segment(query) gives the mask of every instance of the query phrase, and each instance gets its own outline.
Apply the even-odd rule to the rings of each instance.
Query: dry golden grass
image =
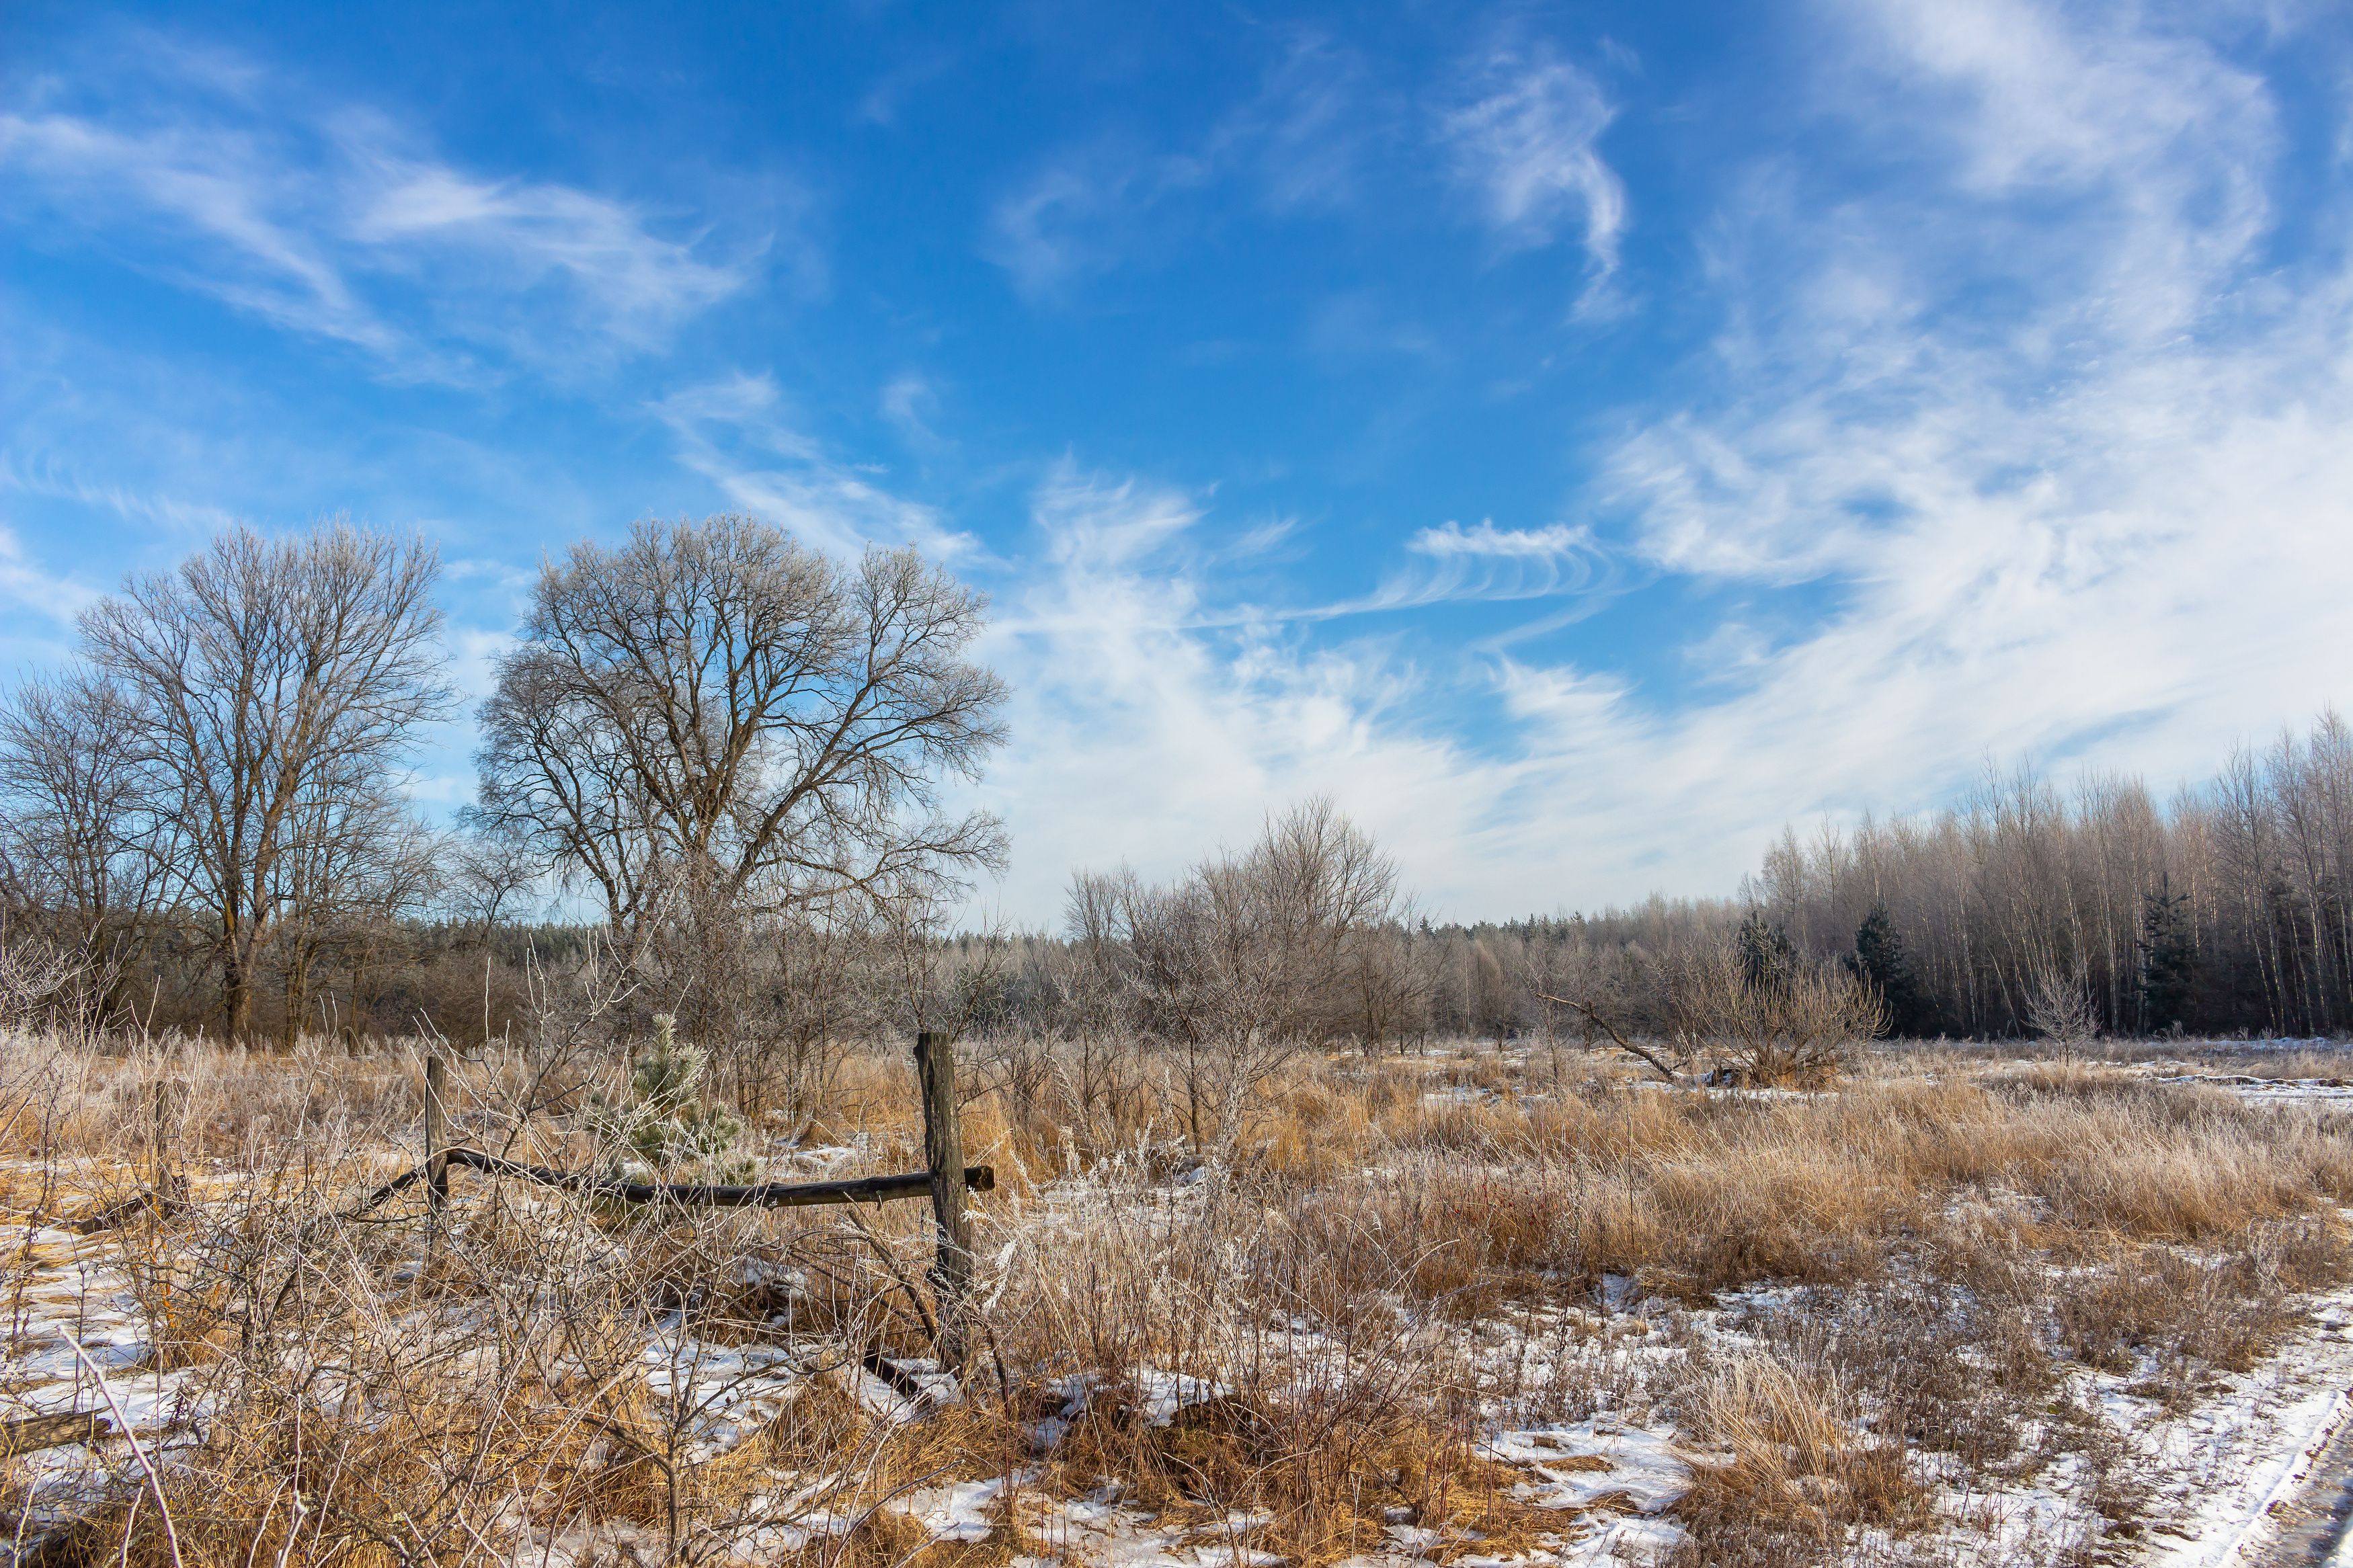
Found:
[[[630,1212],[469,1176],[428,1259],[415,1203],[345,1224],[332,1216],[417,1155],[420,1110],[415,1057],[83,1050],[18,1038],[0,1049],[0,1281],[22,1336],[62,1265],[39,1225],[117,1205],[159,1173],[185,1183],[190,1206],[95,1237],[84,1251],[122,1280],[149,1370],[178,1371],[207,1415],[180,1434],[168,1489],[184,1567],[481,1562],[526,1542],[694,1562],[797,1554],[816,1564],[997,1566],[1025,1549],[1030,1507],[1119,1481],[1127,1504],[1173,1525],[1249,1517],[1245,1543],[1313,1568],[1379,1548],[1399,1521],[1437,1533],[1439,1556],[1525,1551],[1561,1520],[1528,1508],[1479,1441],[1497,1426],[1645,1405],[1678,1424],[1699,1462],[1683,1512],[1695,1562],[1828,1562],[1865,1529],[1903,1534],[1925,1524],[1927,1495],[1908,1454],[1946,1454],[1989,1482],[2031,1471],[2063,1365],[2098,1368],[2175,1408],[2270,1352],[2302,1322],[2302,1294],[2352,1277],[2353,1139],[2340,1113],[2265,1106],[2116,1064],[2013,1064],[1890,1054],[1820,1093],[1705,1093],[1652,1088],[1581,1052],[1307,1060],[1264,1089],[1247,1130],[1201,1171],[1143,1066],[1118,1104],[1032,1085],[1018,1107],[976,1048],[965,1148],[1000,1173],[979,1213],[987,1332],[967,1403],[901,1424],[852,1397],[861,1357],[923,1355],[924,1211]],[[596,1152],[573,1110],[621,1068],[594,1062],[554,1082],[506,1057],[458,1068],[454,1123],[473,1140],[548,1163],[584,1165]],[[807,1360],[797,1395],[720,1449],[647,1379],[647,1347],[680,1338],[728,1352],[789,1348]],[[816,1121],[767,1132],[853,1147],[843,1174],[919,1164],[911,1076],[894,1055],[851,1057]],[[1625,1352],[1626,1325],[1590,1310],[1606,1289],[1698,1308],[1764,1283],[1800,1288],[1728,1351],[1690,1335],[1672,1377]],[[128,1475],[45,1549],[58,1562],[169,1563],[159,1519]],[[894,1502],[930,1487],[1012,1477],[987,1542],[933,1544]],[[1039,1452],[1036,1424],[1068,1417],[1068,1436]],[[803,1536],[824,1509],[849,1528]],[[1197,1396],[1151,1407],[1180,1378]]]

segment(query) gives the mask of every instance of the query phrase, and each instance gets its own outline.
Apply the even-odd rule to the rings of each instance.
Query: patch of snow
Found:
[[[2158,1534],[2169,1540],[2148,1558],[2155,1568],[2211,1568],[2248,1561],[2274,1537],[2273,1510],[2311,1476],[2313,1466],[2353,1411],[2353,1349],[2330,1328],[2353,1303],[2353,1290],[2327,1298],[2335,1312],[2227,1393],[2179,1420],[2161,1425],[2154,1434],[2160,1457],[2189,1483],[2189,1507],[2159,1523]]]
[[[1549,1510],[1586,1510],[1604,1499],[1618,1498],[1639,1513],[1658,1516],[1682,1499],[1692,1486],[1692,1467],[1673,1447],[1671,1433],[1633,1426],[1603,1415],[1577,1423],[1497,1434],[1482,1446],[1483,1457],[1535,1472],[1542,1481],[1523,1484],[1518,1493],[1534,1506]]]

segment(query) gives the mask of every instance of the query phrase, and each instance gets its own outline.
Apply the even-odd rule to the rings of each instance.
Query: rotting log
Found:
[[[37,1450],[75,1443],[88,1444],[112,1434],[113,1426],[106,1418],[90,1412],[70,1411],[12,1417],[0,1422],[0,1458],[12,1458]]]
[[[157,1217],[167,1219],[185,1206],[185,1200],[149,1188],[141,1190],[121,1201],[85,1217],[69,1222],[67,1227],[80,1235],[90,1235],[124,1226],[144,1214],[153,1212]]]

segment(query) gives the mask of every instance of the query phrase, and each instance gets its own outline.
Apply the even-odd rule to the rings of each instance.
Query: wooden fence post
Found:
[[[935,1258],[930,1272],[936,1300],[940,1357],[944,1369],[961,1375],[968,1361],[966,1313],[972,1268],[971,1236],[965,1207],[965,1174],[962,1150],[952,1039],[944,1034],[919,1031],[914,1052],[923,1105],[925,1152],[935,1225]]]
[[[172,1164],[170,1144],[170,1133],[175,1097],[174,1087],[170,1080],[159,1077],[151,1087],[151,1110],[153,1150],[152,1185],[160,1212],[166,1212],[185,1197],[186,1183]]]
[[[446,1061],[438,1047],[428,1047],[425,1068],[425,1143],[428,1216],[438,1212],[446,1201],[448,1190],[448,1170],[445,1093],[447,1075]],[[428,1228],[428,1246],[433,1233]]]

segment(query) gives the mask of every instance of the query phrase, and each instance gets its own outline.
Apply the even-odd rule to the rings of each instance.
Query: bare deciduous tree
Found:
[[[92,961],[79,974],[113,973],[142,932],[164,885],[164,871],[171,860],[167,828],[152,809],[135,714],[119,689],[84,668],[26,681],[0,713],[0,887],[16,919],[44,921],[52,939]],[[90,997],[86,1003],[106,1012],[108,998]]]
[[[82,647],[93,666],[118,687],[128,705],[152,811],[179,846],[171,867],[180,889],[206,916],[221,983],[220,1021],[232,1037],[250,1034],[258,955],[273,922],[318,879],[296,873],[301,861],[384,830],[385,795],[420,724],[442,715],[451,698],[441,678],[440,613],[431,601],[438,559],[420,539],[399,540],[338,521],[295,539],[269,541],[242,527],[224,533],[173,573],[137,576],[81,616]]]
[[[1361,970],[1353,950],[1389,926],[1398,903],[1395,864],[1327,799],[1317,798],[1271,822],[1248,852],[1211,858],[1175,885],[1155,889],[1126,869],[1111,877],[1081,873],[1070,892],[1067,917],[1075,943],[1116,980],[1136,1026],[1157,1045],[1175,1077],[1190,1142],[1199,1152],[1212,1133],[1229,1142],[1240,1136],[1249,1096],[1307,1044],[1347,1033],[1362,1012],[1363,1001],[1346,989]]]
[[[448,851],[448,868],[440,887],[446,908],[456,920],[472,929],[476,943],[487,942],[492,933],[530,902],[532,890],[539,881],[543,868],[534,847],[521,835],[487,828],[455,835]]]
[[[308,1019],[312,980],[322,961],[338,952],[349,956],[355,970],[374,958],[386,933],[402,917],[419,913],[441,880],[436,859],[437,840],[388,792],[362,790],[312,802],[298,823],[291,849],[278,858],[272,905],[279,912],[267,943],[282,984],[281,1047],[291,1050]]]
[[[666,896],[684,889],[708,909],[777,910],[840,891],[946,876],[1002,858],[1003,832],[985,813],[951,817],[939,811],[939,782],[950,774],[973,775],[1001,737],[1002,681],[965,656],[982,624],[985,600],[911,551],[873,551],[844,568],[758,520],[723,515],[700,523],[641,523],[617,551],[585,542],[543,570],[518,647],[501,660],[479,757],[484,820],[530,836],[554,864],[598,887],[614,928],[640,923]]]

